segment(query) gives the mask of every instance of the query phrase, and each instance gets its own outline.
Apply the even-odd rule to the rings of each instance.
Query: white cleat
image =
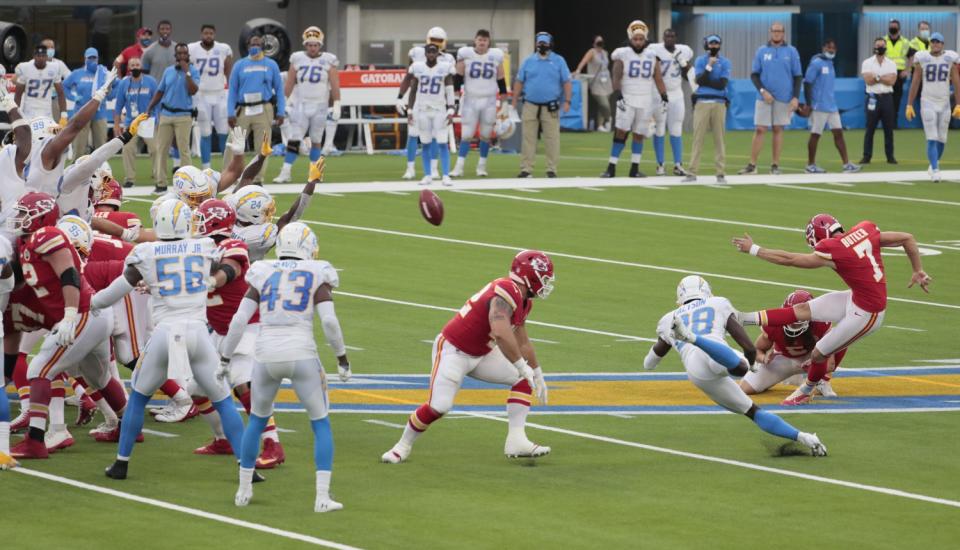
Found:
[[[462,177],[464,173],[463,168],[464,167],[458,164],[454,168],[450,173],[449,175],[452,177]]]
[[[931,172],[931,178],[933,182],[940,182],[941,180],[941,173],[939,169],[933,169]]]
[[[342,504],[333,500],[328,496],[323,497],[319,496],[316,498],[314,511],[317,513],[323,513],[336,511],[344,509]]]
[[[432,184],[433,180],[432,176],[428,175],[426,176],[425,176],[420,180],[419,185],[424,186],[428,186]]]
[[[80,399],[79,394],[75,393],[73,395],[69,396],[64,399],[64,405],[76,407],[80,407]]]
[[[488,177],[488,173],[486,170],[485,165],[484,167],[478,166],[476,170],[476,175],[479,177]]]
[[[441,181],[442,185],[449,187],[453,186],[453,182],[449,175],[443,175]]]
[[[693,344],[696,340],[696,336],[682,321],[678,315],[675,315],[673,319],[672,328],[672,332],[675,339],[684,342]]]
[[[94,436],[98,434],[104,434],[104,435],[112,433],[117,428],[118,424],[109,422],[103,422],[93,429],[89,430],[89,435]]]
[[[413,167],[408,166],[402,177],[403,180],[411,180],[415,179],[416,174],[415,172],[415,168]]]
[[[382,455],[380,462],[394,464],[399,464],[407,459],[412,449],[399,443],[397,443],[394,447]]]
[[[827,456],[827,449],[819,439],[815,433],[799,432],[797,441],[811,449],[812,456],[819,457]]]
[[[183,421],[189,414],[193,406],[192,401],[188,401],[182,405],[178,405],[174,402],[172,402],[163,410],[154,416],[154,419],[159,422],[170,423],[177,423]]]
[[[239,507],[247,506],[252,499],[253,495],[253,491],[252,484],[248,485],[240,485],[237,492],[235,496],[235,505]]]
[[[815,389],[821,396],[829,398],[834,398],[838,397],[838,395],[833,388],[829,380],[824,379],[819,381]]]
[[[291,173],[285,170],[281,170],[280,174],[277,177],[273,179],[273,183],[289,183],[291,180]]]
[[[504,449],[504,454],[509,458],[534,458],[548,455],[551,451],[551,447],[538,445],[530,441],[525,437],[521,438],[509,438],[508,436]]]
[[[48,452],[52,452],[68,448],[74,444],[74,439],[67,429],[52,431],[45,432],[44,441]]]

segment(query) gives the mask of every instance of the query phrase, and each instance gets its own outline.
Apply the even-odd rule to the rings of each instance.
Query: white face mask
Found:
[[[834,59],[836,54],[835,52],[824,52],[823,54],[825,58],[830,59]]]

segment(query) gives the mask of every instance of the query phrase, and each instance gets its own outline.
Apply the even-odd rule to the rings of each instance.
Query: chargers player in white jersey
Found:
[[[10,264],[13,257],[13,249],[10,241],[0,234],[0,345],[2,345],[3,335],[2,315],[6,309],[11,292],[14,286],[14,275]],[[5,470],[17,466],[18,462],[10,456],[9,438],[10,434],[10,412],[8,400],[6,393],[6,372],[0,375],[0,470]]]
[[[217,263],[217,245],[208,237],[196,239],[190,237],[191,213],[189,207],[180,200],[165,200],[156,210],[153,220],[154,230],[161,241],[138,244],[127,258],[124,274],[92,298],[91,307],[98,309],[108,308],[132,291],[141,280],[151,289],[152,310],[155,327],[132,378],[132,390],[122,426],[116,461],[106,471],[106,476],[125,480],[135,438],[141,431],[145,406],[153,394],[168,377],[168,364],[189,364],[195,379],[220,414],[227,437],[236,450],[240,447],[243,424],[226,385],[217,380],[218,355],[206,327],[206,305],[211,276]]]
[[[649,133],[655,97],[659,96],[662,104],[666,105],[668,98],[661,74],[660,60],[656,49],[652,48],[647,40],[647,25],[639,20],[634,20],[627,28],[629,46],[617,48],[610,57],[614,62],[612,74],[613,85],[617,99],[617,107],[615,115],[615,130],[607,170],[599,176],[605,178],[615,177],[616,165],[620,154],[624,148],[628,132],[632,132],[631,162],[630,177],[646,177],[638,170],[643,148],[643,140]]]
[[[826,448],[815,434],[799,431],[776,415],[759,408],[732,379],[731,375],[743,377],[752,367],[757,352],[749,336],[737,320],[736,311],[726,298],[713,296],[710,286],[701,276],[689,275],[682,279],[677,288],[677,309],[666,313],[659,321],[657,327],[658,340],[649,351],[643,362],[645,370],[653,370],[672,347],[678,351],[689,380],[716,403],[731,412],[745,415],[767,433],[798,442],[809,448],[814,456],[826,456]],[[726,332],[730,334],[745,352],[741,355],[725,343]]]
[[[914,68],[906,111],[906,120],[912,120],[915,116],[913,104],[922,80],[920,109],[927,145],[927,154],[929,162],[928,173],[932,180],[936,182],[941,181],[939,162],[945,148],[951,115],[950,108],[950,86],[953,85],[956,106],[951,114],[955,118],[960,118],[960,70],[955,66],[960,60],[957,51],[945,50],[943,34],[936,32],[931,34],[929,51],[918,51],[914,57]]]
[[[316,162],[321,156],[328,117],[334,121],[339,121],[341,111],[338,66],[340,60],[331,52],[322,52],[324,34],[317,26],[310,26],[302,34],[304,50],[292,54],[285,84],[285,94],[287,98],[287,135],[285,160],[282,168],[274,183],[286,183],[290,181],[292,167],[299,153],[301,141],[308,135],[311,143],[309,155],[310,162]]]
[[[479,140],[479,159],[476,171],[477,176],[487,177],[486,164],[495,123],[502,104],[499,95],[507,94],[503,64],[504,52],[500,49],[490,47],[491,39],[489,31],[482,29],[477,31],[473,47],[465,46],[459,49],[456,63],[457,77],[463,79],[463,96],[460,103],[461,125],[461,140],[457,162],[451,176],[456,177],[462,176],[465,162],[475,135]]]
[[[419,184],[428,186],[433,180],[432,174],[434,169],[431,159],[439,157],[443,185],[449,186],[453,184],[449,176],[449,168],[448,127],[453,118],[455,101],[451,66],[445,61],[439,60],[439,48],[433,44],[427,44],[424,49],[427,60],[415,62],[409,67],[404,83],[408,85],[412,84],[408,105],[410,125],[416,123],[423,148],[422,159],[425,175]]]
[[[408,102],[404,97],[411,83],[405,80],[401,84],[398,95],[396,110],[400,116],[408,115],[409,122],[407,126],[408,136],[406,147],[407,167],[402,179],[410,180],[415,178],[415,161],[420,130],[415,121],[414,114],[408,112]],[[408,55],[410,65],[416,62],[426,62],[426,45],[433,44],[440,50],[439,61],[447,63],[450,69],[450,75],[456,74],[456,59],[451,55],[443,51],[446,47],[447,37],[445,30],[440,27],[433,27],[428,30],[425,46],[415,46],[409,50]],[[431,163],[431,173],[437,173],[438,160],[434,158]]]
[[[318,316],[327,341],[337,358],[342,380],[350,371],[342,331],[334,309],[332,292],[339,284],[337,271],[327,261],[317,260],[317,238],[306,224],[294,222],[281,229],[277,244],[277,260],[255,262],[246,274],[249,288],[230,324],[228,333],[221,345],[221,354],[228,358],[236,348],[251,317],[259,311],[260,317],[253,371],[251,413],[243,438],[239,475],[240,481],[235,500],[236,506],[246,506],[253,496],[252,479],[261,433],[273,412],[273,401],[284,379],[290,379],[297,396],[309,415],[314,436],[314,451],[316,486],[315,512],[327,512],[342,509],[343,505],[331,499],[329,492],[333,455],[333,441],[328,414],[329,407],[326,378],[318,356],[314,335],[314,318]]]
[[[652,48],[657,51],[660,58],[661,74],[666,90],[668,99],[666,110],[662,109],[655,99],[652,107],[655,125],[653,142],[657,164],[656,175],[661,176],[665,175],[664,163],[665,155],[665,134],[669,132],[671,149],[674,161],[673,176],[683,176],[687,174],[682,167],[682,129],[685,112],[685,102],[682,87],[682,81],[687,79],[694,56],[692,49],[684,44],[677,44],[677,33],[672,29],[668,29],[663,32],[663,42],[652,44]]]
[[[47,48],[41,45],[36,47],[32,61],[25,61],[18,64],[15,69],[16,95],[15,99],[20,108],[22,115],[26,118],[44,117],[53,119],[52,96],[56,94],[60,110],[60,125],[65,126],[67,122],[67,113],[65,97],[62,86],[62,77],[59,66],[48,62]]]
[[[23,178],[24,166],[31,152],[32,140],[29,120],[22,117],[13,96],[8,92],[5,86],[0,86],[0,110],[6,113],[11,129],[4,135],[0,150],[0,179],[3,183],[0,187],[0,235],[12,240],[15,236],[6,229],[6,219],[12,215],[18,199],[26,192],[26,184]]]
[[[191,63],[196,66],[200,76],[198,93],[194,97],[194,103],[197,110],[196,123],[199,129],[201,159],[203,168],[209,168],[212,154],[212,142],[214,129],[216,133],[220,151],[225,151],[226,136],[229,130],[227,111],[227,94],[226,85],[233,63],[233,51],[228,44],[216,41],[216,30],[213,24],[202,24],[201,29],[201,40],[187,44]]]

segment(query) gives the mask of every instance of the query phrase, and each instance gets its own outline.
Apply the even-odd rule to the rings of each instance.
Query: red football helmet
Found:
[[[808,222],[806,229],[806,239],[809,246],[814,247],[820,241],[830,237],[835,231],[843,232],[843,228],[837,219],[828,214],[823,213],[815,216]]]
[[[524,250],[516,255],[511,265],[510,278],[515,281],[525,284],[531,293],[535,296],[546,299],[553,290],[554,284],[554,266],[549,257],[543,252],[535,250]]]
[[[97,189],[96,195],[94,199],[94,206],[108,205],[115,207],[118,211],[121,207],[123,194],[121,185],[114,178],[107,178],[101,182]]]
[[[806,290],[798,289],[788,295],[783,303],[783,307],[792,307],[798,304],[808,302],[813,299],[813,295]],[[791,338],[796,338],[805,332],[809,326],[809,321],[799,321],[783,327],[785,335]]]
[[[224,200],[211,198],[202,202],[197,208],[193,216],[193,234],[199,236],[207,236],[220,235],[230,237],[233,232],[233,227],[237,219],[235,210]]]
[[[28,192],[19,199],[14,207],[14,214],[6,221],[7,229],[19,235],[30,234],[45,226],[55,226],[60,214],[59,209],[54,198],[46,193],[38,192]]]

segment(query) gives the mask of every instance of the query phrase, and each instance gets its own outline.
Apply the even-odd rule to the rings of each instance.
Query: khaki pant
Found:
[[[91,135],[92,137],[92,149],[96,149],[105,143],[107,135],[107,122],[104,118],[99,120],[93,120],[86,126],[80,130],[73,142],[74,152],[75,158],[89,153],[88,146],[91,145]]]
[[[708,131],[712,131],[714,142],[716,175],[725,175],[725,146],[724,142],[725,128],[726,105],[722,102],[705,102],[701,101],[696,103],[694,110],[693,125],[694,130],[692,151],[688,171],[695,176],[698,172],[703,143]]]
[[[143,143],[147,146],[148,155],[152,160],[154,157],[154,138],[143,138],[135,135],[122,149],[122,154],[124,170],[124,182],[136,182],[137,177],[136,172],[136,155],[140,149],[140,144]],[[155,183],[161,181],[157,174],[155,167],[153,168],[153,179]]]
[[[192,118],[188,114],[176,116],[161,115],[157,126],[154,153],[154,175],[158,185],[165,186],[167,179],[167,160],[170,147],[175,137],[181,159],[181,166],[186,166],[192,163],[190,155],[190,133],[192,125]]]
[[[271,133],[271,127],[274,120],[274,110],[272,104],[263,104],[263,112],[257,115],[251,116],[244,115],[245,108],[241,107],[239,116],[237,116],[237,126],[243,128],[248,132],[248,136],[252,135],[254,150],[258,152],[265,135]],[[260,171],[254,179],[254,183],[259,184],[263,182],[263,177],[269,160],[269,156],[264,162]],[[229,148],[226,150],[224,160],[224,166],[229,165],[233,156]]]
[[[538,131],[541,127],[545,145],[546,171],[556,173],[560,150],[560,111],[550,112],[546,106],[539,106],[525,101],[522,108],[522,140],[520,170],[524,172],[532,173],[537,149],[537,139]]]

